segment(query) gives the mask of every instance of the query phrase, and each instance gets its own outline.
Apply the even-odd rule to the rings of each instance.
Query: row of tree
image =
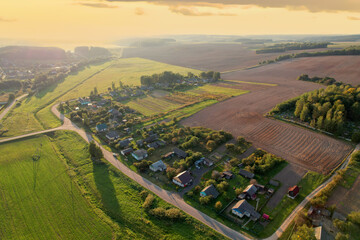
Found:
[[[335,85],[339,86],[343,84],[342,82],[337,82],[334,78],[328,77],[323,77],[323,78],[315,76],[316,77],[310,77],[306,74],[301,74],[297,79],[297,80],[304,81],[312,82],[321,84],[326,85],[331,85],[335,84]]]
[[[256,53],[259,54],[268,53],[283,52],[291,50],[303,50],[307,49],[326,48],[329,44],[329,42],[300,42],[298,43],[283,43],[277,44],[270,46],[265,47],[261,49],[256,50]]]

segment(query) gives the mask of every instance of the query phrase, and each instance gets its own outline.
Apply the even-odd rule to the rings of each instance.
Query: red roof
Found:
[[[269,215],[265,214],[264,213],[262,217],[267,220],[269,219]]]
[[[299,188],[296,184],[295,186],[291,187],[290,186],[288,190],[291,191],[296,191],[297,190],[298,192]]]

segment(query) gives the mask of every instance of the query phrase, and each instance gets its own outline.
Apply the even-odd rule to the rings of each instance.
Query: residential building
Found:
[[[249,179],[253,179],[255,175],[255,174],[250,172],[243,169],[240,169],[239,174],[244,177]]]
[[[133,152],[132,151],[132,156],[137,160],[139,161],[145,159],[147,157],[148,157],[147,151],[144,149],[141,149],[137,150]]]
[[[122,149],[121,154],[124,156],[126,156],[133,152],[133,148],[128,148],[123,150]]]
[[[104,124],[100,124],[96,125],[96,131],[98,132],[102,132],[106,131],[108,127],[107,126],[107,125],[103,123]]]
[[[211,196],[214,198],[217,198],[219,195],[219,193],[213,184],[210,185],[206,187],[200,192],[200,196],[202,197]]]
[[[184,187],[185,187],[191,184],[193,180],[192,179],[191,175],[189,171],[183,171],[173,178],[173,183],[179,186]]]
[[[120,136],[118,132],[116,131],[111,131],[106,134],[106,138],[111,141],[118,139]]]
[[[241,199],[247,198],[248,199],[252,199],[252,200],[256,199],[256,193],[258,189],[257,188],[254,184],[250,184],[252,185],[248,185],[244,190],[238,197]]]
[[[232,213],[237,216],[241,218],[244,216],[246,216],[250,218],[250,219],[254,221],[258,220],[261,216],[261,214],[256,211],[255,208],[244,199],[237,202],[232,209]]]
[[[300,190],[298,186],[296,185],[291,187],[288,189],[288,196],[293,199],[296,198],[296,197],[299,193]]]
[[[173,149],[173,152],[180,158],[185,158],[187,157],[187,153],[184,151],[176,147]]]
[[[155,172],[159,171],[163,171],[166,170],[167,167],[166,166],[162,160],[160,160],[150,165],[149,169],[150,167],[150,171],[151,170]]]

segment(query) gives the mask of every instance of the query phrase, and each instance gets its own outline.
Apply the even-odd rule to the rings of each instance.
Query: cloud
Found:
[[[236,14],[226,13],[222,13],[204,12],[198,11],[197,8],[191,7],[183,7],[175,6],[171,6],[170,5],[169,10],[175,13],[180,14],[187,16],[236,16]]]
[[[180,0],[146,0],[105,0],[111,2],[136,2],[145,1],[149,3],[152,3],[164,5],[174,4],[175,3],[179,5],[186,5],[193,4],[194,7],[197,4],[220,5],[236,5],[240,6],[247,5],[251,5],[266,8],[283,8],[296,11],[303,10],[314,12],[337,12],[341,11],[352,12],[360,12],[360,1],[356,0]]]
[[[350,16],[346,17],[350,20],[360,20],[360,18],[358,17]]]
[[[14,22],[17,20],[13,19],[8,19],[0,17],[0,22]]]
[[[100,8],[117,8],[117,6],[110,5],[103,3],[78,3],[78,5],[87,6],[87,7]]]
[[[136,8],[135,10],[135,14],[138,15],[144,15],[145,13],[143,9],[141,8]]]

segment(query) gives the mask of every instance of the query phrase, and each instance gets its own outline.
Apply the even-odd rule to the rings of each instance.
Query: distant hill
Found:
[[[83,46],[79,46],[74,49],[74,53],[79,56],[87,58],[95,58],[104,57],[108,57],[112,55],[108,49],[100,47],[93,47]]]
[[[16,61],[31,60],[63,60],[67,58],[66,53],[63,49],[55,47],[43,47],[23,46],[8,46],[0,48],[0,59],[4,59]]]

